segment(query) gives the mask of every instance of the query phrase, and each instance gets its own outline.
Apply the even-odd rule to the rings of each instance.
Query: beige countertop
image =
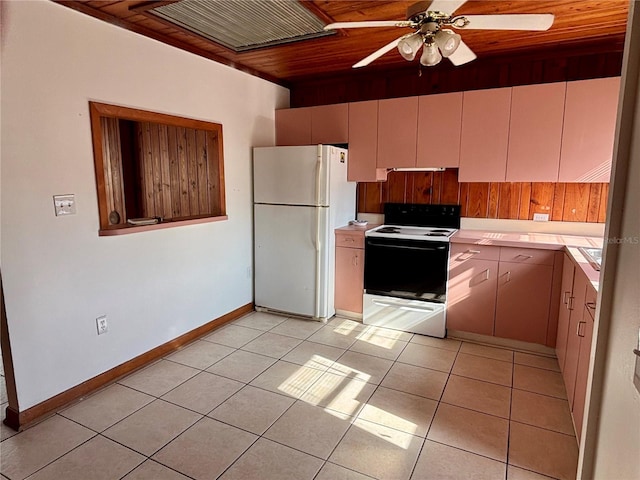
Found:
[[[556,234],[540,233],[497,232],[478,230],[460,230],[451,237],[451,242],[512,247],[563,250],[567,253],[575,265],[582,270],[597,292],[599,285],[600,272],[594,269],[578,249],[580,247],[603,248],[604,238]]]
[[[373,224],[369,223],[368,225],[362,226],[349,225],[336,228],[334,232],[348,233],[346,232],[363,233],[366,231],[379,226],[379,224]]]
[[[562,250],[565,246],[602,248],[603,243],[603,239],[598,237],[592,237],[568,235],[543,233],[498,232],[478,230],[460,230],[451,237],[451,242],[514,247],[525,247],[558,250]]]

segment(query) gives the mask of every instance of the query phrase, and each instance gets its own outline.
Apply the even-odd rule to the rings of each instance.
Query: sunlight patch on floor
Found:
[[[369,374],[349,367],[338,362],[334,362],[319,355],[313,355],[307,362],[281,384],[278,389],[313,406],[323,407],[326,413],[346,421],[351,421],[361,412],[366,412],[367,421],[354,421],[354,425],[397,447],[407,450],[412,438],[405,435],[394,435],[387,432],[380,425],[407,433],[415,433],[417,425],[407,420],[358,399],[362,395],[363,389],[370,385],[364,380],[372,378]],[[314,366],[322,365],[323,367],[332,363],[331,371],[326,372],[318,379],[317,375],[309,374]]]
[[[410,421],[370,404],[365,404],[365,405],[360,414],[361,418],[368,421],[386,426],[410,434],[415,434],[417,430],[417,425]]]
[[[358,335],[357,339],[379,347],[387,349],[391,349],[397,342],[397,337],[395,338],[390,337],[386,336],[381,336],[377,334],[373,331],[366,330]]]
[[[319,370],[315,369],[301,367],[277,387],[279,390],[286,394],[295,398],[300,398],[318,378]]]

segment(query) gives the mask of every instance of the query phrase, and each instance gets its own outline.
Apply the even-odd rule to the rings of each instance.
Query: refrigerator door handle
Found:
[[[316,206],[321,206],[321,195],[320,188],[321,190],[322,164],[322,147],[320,144],[318,147],[317,159],[316,170]]]
[[[315,284],[316,282],[315,295],[315,317],[320,318],[320,307],[321,297],[320,284],[322,280],[321,275],[321,257],[320,252],[322,247],[320,233],[320,207],[315,207],[315,239],[316,261]]]

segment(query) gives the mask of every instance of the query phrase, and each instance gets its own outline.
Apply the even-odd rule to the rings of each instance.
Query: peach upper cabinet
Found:
[[[334,104],[319,106],[276,110],[275,114],[276,130],[276,144],[280,146],[324,144],[348,144],[348,119],[349,113],[348,104]]]
[[[418,97],[399,98],[379,100],[378,109],[378,144],[377,167],[382,168],[411,168],[416,166],[417,129],[418,121]]]
[[[499,88],[464,92],[463,102],[461,140],[460,151],[459,182],[504,182],[507,159],[511,97],[512,88]]]
[[[520,86],[512,88],[511,108],[506,176],[506,182],[556,182],[558,177],[565,97],[566,82],[535,85]]]
[[[349,144],[349,153],[347,177],[349,181],[372,182],[386,180],[386,169],[377,167],[378,110],[378,100],[373,101],[355,102],[349,104],[348,128]]]
[[[462,123],[463,92],[429,95],[419,97],[418,112],[417,145],[417,152],[416,167],[437,168],[458,168],[460,158],[460,139]]]
[[[344,144],[348,143],[348,127],[349,105],[345,103],[343,104],[324,105],[311,108],[311,144]]]
[[[276,136],[276,145],[281,146],[311,145],[311,112],[313,107],[303,107],[305,108],[285,109],[275,110]]]
[[[567,86],[559,173],[558,182],[609,182],[610,175],[620,83],[620,77],[613,77],[590,80],[568,82]]]

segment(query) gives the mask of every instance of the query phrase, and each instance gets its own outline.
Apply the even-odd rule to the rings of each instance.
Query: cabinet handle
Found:
[[[569,291],[565,291],[564,293],[563,300],[563,304],[567,305],[569,300],[569,296],[571,292]]]
[[[577,333],[576,331],[577,336],[582,337],[584,337],[585,336],[583,331],[582,330],[582,325],[586,325],[586,322],[584,321],[580,321],[578,324],[577,329]]]
[[[351,237],[347,237],[343,240],[346,242],[354,242],[355,240]]]
[[[473,254],[477,254],[482,253],[478,250],[467,250],[466,253]]]
[[[489,280],[490,276],[490,271],[491,270],[487,269],[484,271],[485,275],[485,281],[488,280]]]
[[[358,259],[357,255],[354,255],[353,258],[352,262],[353,266],[357,266],[358,264]]]
[[[594,302],[588,302],[585,304],[588,309],[590,309],[595,310],[596,306],[596,303]]]
[[[575,297],[571,296],[570,298],[569,296],[569,300],[567,304],[567,309],[569,310],[573,310],[573,302]]]
[[[522,258],[526,258],[529,259],[534,257],[531,255],[526,255],[520,254],[515,257],[515,258],[522,257]]]
[[[509,271],[507,271],[505,275],[506,277],[506,282],[510,282],[511,276],[511,272]]]

